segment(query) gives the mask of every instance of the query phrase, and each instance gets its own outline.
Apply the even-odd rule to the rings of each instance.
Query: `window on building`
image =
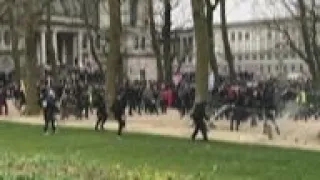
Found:
[[[242,55],[240,55],[242,54],[238,55],[238,60],[241,61],[242,59]]]
[[[239,65],[237,66],[238,72],[241,72],[241,66]]]
[[[277,65],[276,64],[275,69],[278,73],[279,69],[279,66]]]
[[[262,53],[260,55],[260,60],[264,60],[265,59],[265,55],[266,54]]]
[[[83,36],[82,46],[85,50],[87,47],[88,36],[86,35]]]
[[[294,64],[292,64],[291,69],[292,72],[295,72],[296,68]]]
[[[6,46],[10,46],[11,42],[11,35],[10,31],[5,31],[4,34],[4,42]]]
[[[255,54],[252,54],[252,60],[257,60],[257,54],[253,53]]]
[[[250,58],[249,54],[245,54],[245,56],[244,60],[250,60]]]
[[[192,36],[188,37],[189,48],[190,47],[194,46],[193,45],[193,37]]]
[[[262,65],[260,65],[260,72],[263,73],[264,71],[264,66]]]
[[[134,49],[138,49],[139,47],[139,37],[137,35],[135,38]]]
[[[271,71],[271,65],[268,65],[268,72],[270,75]]]
[[[235,32],[231,32],[231,41],[235,41]]]
[[[193,60],[191,55],[188,55],[188,62],[191,63],[192,63],[192,59]]]
[[[284,60],[285,59],[288,59],[288,55],[289,56],[287,52],[286,51],[283,55]]]
[[[291,53],[291,58],[295,58],[296,56],[296,54],[293,50]]]
[[[130,19],[130,25],[134,27],[136,26],[137,22],[137,16],[138,4],[138,0],[131,0],[130,3],[130,17],[129,15]]]
[[[272,53],[270,52],[267,53],[267,58],[268,60],[272,60]]]
[[[288,69],[287,70],[287,65],[283,65],[283,72],[286,73],[287,73]]]
[[[272,39],[272,31],[268,31],[267,34],[267,39],[270,40]]]
[[[238,40],[241,41],[242,39],[242,32],[238,32]]]
[[[143,51],[146,47],[146,39],[147,38],[143,37],[141,39],[141,49],[143,49]]]
[[[275,55],[275,59],[278,60],[279,60],[280,56],[280,53],[279,52],[275,52],[274,55]]]
[[[250,40],[250,34],[251,33],[247,32],[245,34],[245,40]]]
[[[304,72],[304,68],[303,64],[300,64],[300,72]]]
[[[189,38],[185,37],[183,39],[183,48],[184,50],[188,48],[188,39]]]
[[[146,80],[146,73],[145,69],[141,69],[140,72],[140,80]]]
[[[101,46],[101,40],[100,42],[101,38],[100,35],[97,35],[96,38],[96,46],[99,50]]]

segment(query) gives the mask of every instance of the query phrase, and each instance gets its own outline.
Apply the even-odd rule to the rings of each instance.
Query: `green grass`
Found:
[[[215,142],[205,143],[199,142],[193,143],[186,139],[149,135],[125,133],[121,140],[117,139],[116,132],[102,132],[98,133],[91,130],[68,128],[59,129],[58,135],[50,136],[46,136],[42,135],[42,127],[38,126],[24,125],[0,122],[0,156],[7,152],[13,153],[24,156],[40,154],[44,155],[57,156],[64,158],[76,154],[80,154],[81,161],[90,162],[96,162],[106,168],[117,165],[129,169],[134,169],[138,167],[147,167],[150,169],[161,172],[171,171],[181,174],[196,174],[198,173],[207,174],[210,179],[243,180],[251,179],[282,180],[304,180],[319,179],[320,175],[320,153],[317,152],[249,145],[243,145],[220,142]]]

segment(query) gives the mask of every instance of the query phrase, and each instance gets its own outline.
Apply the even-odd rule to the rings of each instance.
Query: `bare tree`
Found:
[[[114,98],[116,94],[116,81],[114,80],[118,79],[117,74],[117,68],[121,59],[121,27],[120,1],[118,0],[109,0],[108,3],[109,7],[113,8],[109,8],[110,16],[110,29],[109,34],[110,32],[109,40],[110,38],[109,46],[109,50],[108,59],[106,63],[107,71],[106,75],[107,85],[108,102],[113,102]]]
[[[213,25],[213,14],[217,7],[220,2],[220,0],[214,0],[214,3],[211,2],[211,0],[205,0],[206,4],[206,15],[208,32],[209,42],[209,46],[210,52],[209,56],[210,58],[210,62],[211,68],[213,72],[215,77],[218,77],[219,75],[217,60],[217,58],[215,52],[215,43]]]
[[[209,53],[208,30],[206,20],[206,16],[204,11],[205,9],[205,4],[204,0],[191,0],[194,23],[194,24],[196,43],[197,50],[196,73],[196,100],[200,101],[204,101],[207,99],[208,81],[208,73],[209,57],[210,51]]]
[[[158,37],[157,35],[156,26],[154,18],[153,0],[148,0],[148,10],[149,24],[151,39],[152,46],[154,54],[155,54],[157,66],[157,75],[158,81],[163,81],[164,79],[163,69],[162,62],[162,55]]]
[[[174,0],[162,0],[161,2],[163,6],[163,12],[155,12],[153,7],[154,1],[152,0],[148,0],[148,9],[149,25],[153,50],[155,54],[157,61],[158,80],[160,81],[164,80],[168,82],[172,81],[173,65],[174,59],[177,59],[178,63],[178,67],[177,70],[180,70],[184,59],[188,56],[192,50],[192,47],[185,47],[184,52],[180,57],[176,47],[176,39],[172,38],[172,33],[171,20],[172,10],[179,6],[180,1]],[[163,21],[160,23],[162,27],[160,30],[157,30],[156,24],[154,18],[155,15],[160,15]]]
[[[26,57],[26,61],[24,70],[25,74],[24,78],[26,94],[26,109],[25,111],[26,115],[34,115],[39,113],[40,108],[38,102],[38,93],[37,84],[39,77],[39,69],[37,65],[36,52],[36,34],[38,25],[45,8],[53,1],[49,0],[43,2],[39,4],[38,0],[28,0],[23,3],[24,10],[25,12],[24,17],[19,18],[23,18],[25,27],[27,27],[25,31],[25,37]]]
[[[53,80],[53,84],[56,84],[57,80],[57,60],[55,56],[55,52],[53,42],[52,22],[52,4],[50,3],[48,3],[46,7],[46,48],[46,58],[48,63],[51,67],[52,78]]]
[[[226,60],[228,64],[230,77],[231,79],[235,79],[236,75],[234,65],[234,57],[232,53],[228,36],[228,32],[226,16],[226,0],[221,0],[220,3],[220,9],[221,27],[222,37],[223,41],[225,56]]]
[[[165,68],[165,81],[167,82],[171,82],[172,80],[172,67],[171,48],[171,7],[172,9],[171,5],[170,0],[165,0],[163,1],[164,5],[164,25],[162,29],[163,48],[164,70]]]
[[[87,33],[86,34],[89,39],[90,45],[90,51],[93,56],[93,59],[97,65],[101,74],[103,74],[104,73],[102,64],[100,59],[97,53],[97,49],[96,48],[93,34],[91,25],[89,22],[89,16],[93,13],[89,7],[91,7],[89,3],[93,3],[92,2],[87,0],[83,0],[82,6],[83,4],[84,20],[87,31]],[[95,0],[94,3],[100,4],[99,1]],[[97,30],[95,33],[96,34],[98,34]],[[95,40],[99,41],[99,39],[97,39]]]
[[[18,19],[17,21],[18,15],[17,9],[16,7],[20,5],[13,0],[8,2],[9,6],[9,24],[11,32],[11,56],[13,60],[15,66],[14,67],[14,81],[18,84],[20,84],[21,76],[21,71],[19,45],[19,37],[20,35],[17,28],[18,28]]]
[[[286,19],[280,19],[275,16],[272,23],[268,27],[285,36],[286,41],[285,43],[289,46],[291,50],[295,53],[305,62],[308,67],[309,71],[316,83],[320,80],[320,75],[319,71],[320,67],[319,47],[320,47],[318,40],[318,32],[316,29],[319,18],[316,11],[316,1],[312,0],[308,1],[308,3],[302,0],[290,1],[286,0],[282,0],[278,2],[283,8],[290,16]],[[291,32],[289,26],[285,23],[290,23],[293,29],[297,29],[296,33]],[[285,20],[290,20],[287,22]]]

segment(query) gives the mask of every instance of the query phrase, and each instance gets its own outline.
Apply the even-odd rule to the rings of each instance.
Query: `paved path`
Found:
[[[216,130],[211,130],[209,134],[210,139],[240,143],[259,144],[303,149],[320,150],[320,140],[316,139],[315,127],[320,127],[320,123],[314,124],[297,123],[292,125],[293,122],[286,121],[280,124],[280,127],[287,127],[285,128],[281,128],[283,132],[282,136],[277,137],[273,140],[268,140],[266,136],[261,133],[262,129],[261,126],[253,129],[246,125],[241,126],[240,132],[228,132],[228,122],[223,121],[219,121],[215,123],[219,128]],[[146,115],[142,116],[136,115],[127,119],[127,126],[125,131],[130,132],[135,132],[171,136],[189,138],[192,132],[192,128],[190,126],[190,121],[184,119],[180,119],[178,114],[174,111],[170,111],[168,115],[154,116],[150,116]],[[95,121],[93,116],[89,120],[81,120],[69,119],[65,121],[58,121],[58,126],[85,128],[93,129]],[[41,117],[21,117],[17,115],[11,115],[7,117],[1,117],[0,120],[26,124],[42,125],[43,121]],[[106,125],[106,130],[117,130],[117,123],[113,121],[108,121]],[[289,124],[291,128],[288,128]]]

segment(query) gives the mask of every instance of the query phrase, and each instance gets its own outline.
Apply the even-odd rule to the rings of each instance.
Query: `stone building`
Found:
[[[257,75],[268,76],[276,76],[281,73],[308,73],[307,65],[301,60],[295,52],[291,50],[286,43],[286,39],[283,34],[271,29],[270,26],[273,21],[269,20],[255,20],[257,21],[237,22],[229,23],[228,26],[229,39],[235,62],[235,70],[238,72],[244,71],[251,72]],[[228,69],[227,64],[225,60],[220,25],[214,25],[215,39],[215,52],[218,60],[219,72],[221,74],[228,74]],[[300,48],[302,47],[302,41],[299,33],[299,27],[297,23],[290,19],[283,19],[278,22],[283,26],[287,28],[291,37]],[[194,46],[194,34],[193,29],[186,29],[182,30],[178,30],[178,37],[180,44],[180,53],[184,52],[184,48],[188,43],[192,43]],[[193,56],[186,58],[182,66],[182,72],[193,72],[195,69],[195,64],[196,58],[194,52]]]
[[[52,16],[53,45],[55,53],[55,57],[58,65],[65,65],[82,67],[92,59],[90,48],[89,38],[87,36],[88,29],[84,20],[84,11],[83,6],[80,1],[70,0],[55,0],[52,4]],[[6,62],[12,66],[11,47],[10,29],[8,21],[8,16],[5,15],[0,24],[0,57],[1,65]],[[46,42],[46,19],[44,14],[39,23],[38,31],[36,36],[37,48],[37,58],[40,66],[44,66],[48,65],[46,51],[47,51]],[[91,30],[99,30],[99,23],[100,15],[98,10],[99,8],[99,0],[90,0],[89,6],[88,8],[90,12],[89,20],[90,24],[89,25]],[[22,36],[19,40],[19,48],[22,52],[24,48],[24,37]],[[101,51],[100,43],[98,42],[95,44],[99,52]],[[96,41],[100,41],[99,36],[94,35]],[[24,58],[21,56],[22,63]]]
[[[121,6],[122,24],[123,34],[122,47],[122,51],[124,59],[124,68],[126,72],[129,79],[132,80],[146,79],[147,80],[157,80],[157,74],[156,61],[151,44],[151,38],[149,30],[148,21],[147,8],[147,4],[145,0],[127,0],[122,2]],[[109,18],[107,1],[104,1],[101,5],[100,9],[101,15],[101,19],[100,25],[102,30],[107,31],[109,27]]]

